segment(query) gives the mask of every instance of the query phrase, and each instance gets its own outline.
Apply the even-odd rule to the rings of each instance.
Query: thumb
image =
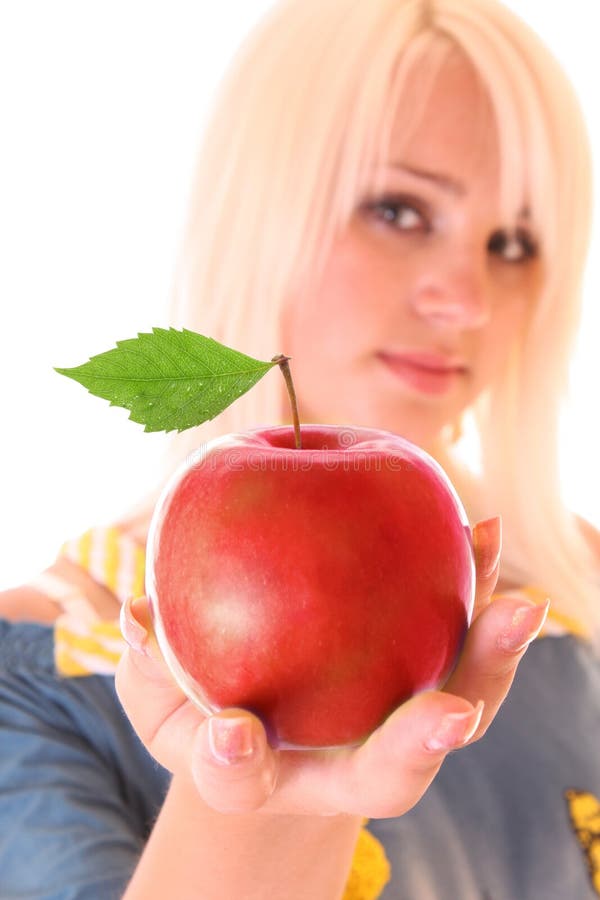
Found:
[[[256,716],[242,709],[229,708],[206,719],[197,729],[192,756],[192,776],[199,792],[207,804],[217,811],[225,813],[243,813],[257,810],[268,800],[276,786],[279,764],[279,756],[269,745],[264,727]]]

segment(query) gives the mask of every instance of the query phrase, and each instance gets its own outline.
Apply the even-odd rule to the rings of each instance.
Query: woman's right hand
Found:
[[[447,753],[479,739],[487,730],[509,689],[518,664],[532,638],[539,632],[548,609],[514,595],[499,596],[489,604],[498,576],[500,545],[499,519],[479,523],[473,530],[477,577],[475,613],[458,664],[442,690],[420,693],[398,707],[360,747],[329,751],[272,750],[259,718],[241,709],[227,709],[208,718],[192,704],[175,683],[162,658],[153,633],[148,603],[142,598],[123,607],[122,626],[129,647],[120,660],[115,684],[122,704],[141,740],[156,760],[173,773],[192,779],[203,800],[216,811],[324,815],[349,814],[373,818],[401,815],[417,803],[437,773]]]

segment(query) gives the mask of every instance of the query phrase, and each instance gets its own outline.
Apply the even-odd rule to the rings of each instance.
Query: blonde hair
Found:
[[[549,593],[556,608],[597,630],[600,622],[593,560],[574,519],[564,507],[559,480],[559,421],[580,312],[580,296],[590,220],[590,163],[585,127],[571,86],[547,49],[526,25],[494,0],[286,0],[278,4],[243,44],[218,93],[203,137],[174,285],[171,324],[200,331],[258,358],[269,359],[280,350],[280,312],[291,285],[322,266],[335,232],[348,220],[389,132],[407,74],[426,57],[428,66],[443,57],[443,47],[458,47],[473,64],[495,110],[503,165],[502,182],[507,211],[526,195],[548,273],[543,296],[532,312],[523,342],[511,356],[506,372],[478,401],[472,413],[479,437],[481,478],[469,474],[449,441],[439,457],[463,497],[472,521],[501,512],[504,525],[503,574],[513,583],[534,583]],[[213,422],[175,436],[166,462],[169,470],[191,450],[214,435],[283,420],[281,380],[273,373]]]

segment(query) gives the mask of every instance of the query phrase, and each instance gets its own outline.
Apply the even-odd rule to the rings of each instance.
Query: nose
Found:
[[[488,322],[490,314],[490,304],[489,289],[484,268],[471,254],[464,253],[459,255],[455,254],[443,264],[440,260],[435,267],[431,267],[417,280],[412,295],[412,307],[415,314],[435,325],[461,329],[479,329]]]

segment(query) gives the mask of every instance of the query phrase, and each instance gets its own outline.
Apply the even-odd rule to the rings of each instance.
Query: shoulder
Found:
[[[92,577],[90,573],[72,561],[60,556],[53,564],[32,578],[30,582],[0,592],[0,617],[13,622],[34,622],[39,624],[52,625],[65,609],[66,605],[75,601],[80,605],[84,603],[96,610],[99,616],[105,618],[113,618],[118,612],[119,604],[112,590]]]
[[[11,622],[36,622],[40,624],[53,624],[60,610],[54,601],[40,591],[28,585],[23,585],[0,591],[0,617]]]

